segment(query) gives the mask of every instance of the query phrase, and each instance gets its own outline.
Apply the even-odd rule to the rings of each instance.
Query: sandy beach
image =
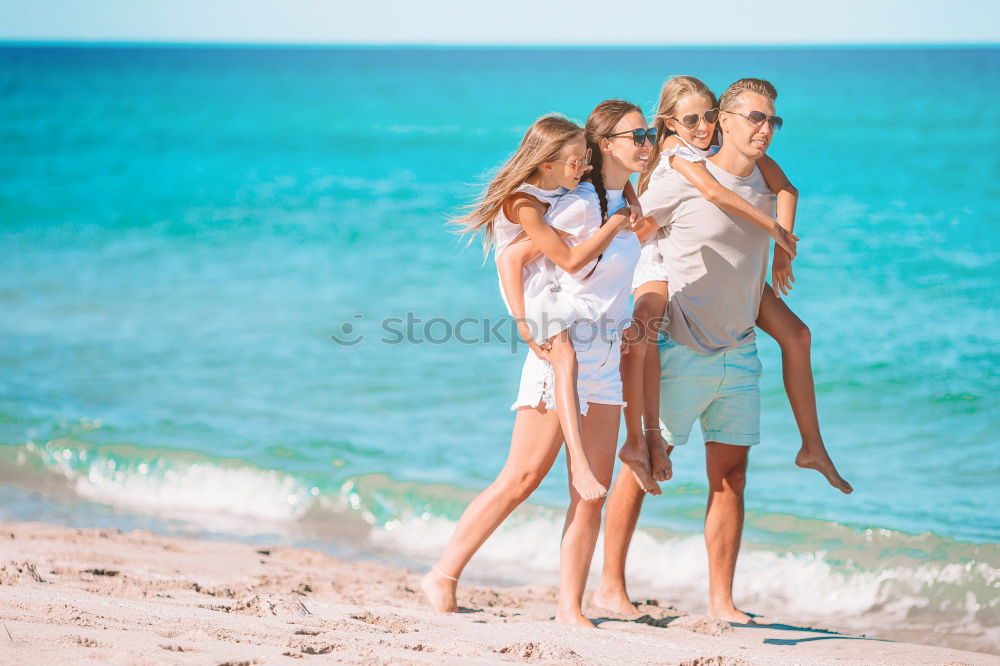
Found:
[[[645,600],[638,621],[623,621],[589,605],[584,608],[600,627],[592,631],[554,624],[556,589],[543,586],[495,588],[459,586],[461,613],[448,615],[428,610],[418,590],[419,573],[372,562],[347,562],[307,549],[163,537],[147,531],[122,532],[116,529],[75,529],[35,523],[0,523],[0,664],[93,663],[120,664],[255,664],[309,661],[366,664],[479,664],[512,663],[590,664],[676,664],[686,666],[736,666],[742,664],[927,664],[957,666],[1000,664],[1000,656],[853,636],[821,629],[774,624],[735,627],[676,608],[666,599]]]

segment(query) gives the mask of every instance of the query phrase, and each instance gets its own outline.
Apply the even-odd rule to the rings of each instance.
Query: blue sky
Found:
[[[508,0],[505,4],[452,0],[351,0],[11,0],[0,0],[0,40],[239,42],[351,44],[573,44],[586,45],[765,44],[1000,43],[1000,0],[828,0],[821,2],[798,0],[634,0],[630,3],[590,0]]]

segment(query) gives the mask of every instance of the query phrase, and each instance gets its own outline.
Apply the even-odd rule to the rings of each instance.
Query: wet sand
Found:
[[[343,561],[309,549],[162,537],[146,531],[123,532],[113,529],[73,529],[39,523],[0,523],[0,663],[207,664],[326,663],[377,664],[674,664],[686,666],[734,666],[752,664],[885,664],[971,666],[1000,663],[1000,656],[853,636],[815,628],[784,625],[733,626],[671,606],[668,600],[647,600],[638,607],[644,616],[634,622],[615,618],[592,606],[584,609],[600,628],[588,630],[553,623],[557,590],[548,586],[482,587],[459,585],[460,614],[439,614],[427,608],[417,585],[421,573],[365,561]]]

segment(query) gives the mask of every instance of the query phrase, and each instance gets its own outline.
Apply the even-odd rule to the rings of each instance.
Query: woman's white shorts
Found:
[[[589,403],[617,405],[624,405],[620,369],[621,345],[621,330],[606,332],[590,324],[578,323],[569,329],[578,362],[578,391],[581,413],[586,415]],[[546,409],[555,409],[554,387],[555,379],[551,364],[538,358],[533,351],[529,349],[522,370],[518,395],[510,409],[515,410],[521,407],[536,407],[543,402]]]

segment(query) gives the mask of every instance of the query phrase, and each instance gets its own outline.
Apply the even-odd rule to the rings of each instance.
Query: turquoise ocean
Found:
[[[811,328],[819,404],[826,442],[856,493],[845,497],[793,463],[799,440],[781,383],[779,349],[762,333],[763,443],[751,452],[746,534],[735,587],[739,604],[774,619],[1000,653],[1000,157],[1000,48],[457,49],[74,46],[7,44],[0,57],[0,518],[295,543],[422,568],[439,554],[465,504],[496,475],[505,458],[524,346],[513,346],[492,265],[443,225],[514,148],[533,118],[555,110],[582,121],[603,98],[624,97],[653,112],[661,83],[674,74],[696,74],[717,91],[743,75],[774,81],[785,126],[770,148],[800,191],[795,289],[787,301]],[[707,573],[701,531],[707,489],[698,434],[674,455],[675,479],[645,505],[628,566],[633,590],[703,609]],[[488,543],[470,566],[469,581],[554,582],[566,490],[565,466],[560,461],[539,490]]]

